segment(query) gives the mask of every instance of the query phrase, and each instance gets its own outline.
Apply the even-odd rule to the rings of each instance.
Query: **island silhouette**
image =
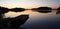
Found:
[[[51,12],[52,8],[48,7],[40,7],[36,8],[32,8],[33,12],[34,10],[41,13],[47,13]]]
[[[8,10],[10,11],[17,12],[21,12],[26,10],[23,8],[12,8],[10,9]]]
[[[56,14],[60,14],[60,7],[58,7],[57,10]]]

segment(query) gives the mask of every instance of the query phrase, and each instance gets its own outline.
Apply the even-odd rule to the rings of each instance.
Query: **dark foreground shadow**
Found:
[[[18,28],[22,29],[24,29],[19,27],[22,25],[28,20],[29,16],[30,15],[20,15],[14,18],[0,18],[0,29],[20,29]]]
[[[51,12],[52,8],[48,7],[40,7],[36,8],[32,8],[32,10],[36,10],[34,11],[42,13],[47,13]]]

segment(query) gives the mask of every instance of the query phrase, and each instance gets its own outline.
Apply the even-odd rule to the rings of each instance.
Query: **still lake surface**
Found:
[[[25,14],[29,14],[29,18],[21,27],[25,29],[58,29],[60,26],[60,14],[56,15],[56,10],[52,10],[52,12],[50,13],[41,13],[29,10],[25,10],[24,12],[16,12],[18,13],[14,12],[11,12],[11,11],[5,14],[6,19],[8,17],[15,17],[19,15]]]

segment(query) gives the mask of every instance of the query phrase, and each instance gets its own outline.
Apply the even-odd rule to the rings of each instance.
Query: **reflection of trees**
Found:
[[[11,9],[10,10],[10,11],[19,12],[21,12],[25,10],[24,8],[13,8]]]
[[[37,8],[33,8],[32,10],[36,9],[35,10],[35,11],[43,13],[46,13],[51,12],[52,8],[48,7],[39,7]]]
[[[58,8],[57,9],[57,13],[55,14],[59,14],[60,12],[60,7]]]

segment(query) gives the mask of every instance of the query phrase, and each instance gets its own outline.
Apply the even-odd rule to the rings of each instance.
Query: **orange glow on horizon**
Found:
[[[35,8],[42,7],[43,5],[43,8],[45,4],[41,4],[37,5],[39,4],[34,5],[30,4],[26,4],[16,5],[11,4],[13,5],[9,4],[1,4],[0,6],[9,8],[13,8],[17,7],[20,8],[24,8],[28,9]],[[58,6],[54,5],[48,5],[50,6],[46,6],[49,7],[54,8],[58,8]]]

